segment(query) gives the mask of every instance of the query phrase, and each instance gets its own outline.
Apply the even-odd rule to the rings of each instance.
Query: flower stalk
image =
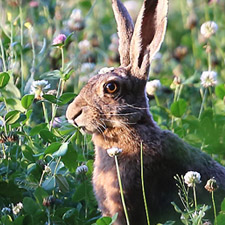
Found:
[[[121,197],[123,207],[126,220],[127,225],[131,224],[129,223],[129,219],[126,206],[124,197],[122,184],[120,174],[118,162],[117,155],[114,156],[114,157],[116,165],[117,174],[119,185]]]
[[[144,178],[143,163],[143,146],[141,142],[141,180],[142,190],[144,203],[146,214],[147,224],[150,225],[150,221],[149,216],[147,203],[146,198],[145,191],[144,182]]]

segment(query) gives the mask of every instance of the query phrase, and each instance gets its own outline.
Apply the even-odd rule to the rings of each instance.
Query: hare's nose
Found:
[[[66,117],[70,123],[75,124],[76,126],[75,119],[78,117],[82,114],[82,104],[79,103],[81,102],[76,101],[79,99],[75,98],[73,102],[68,106],[66,113]]]

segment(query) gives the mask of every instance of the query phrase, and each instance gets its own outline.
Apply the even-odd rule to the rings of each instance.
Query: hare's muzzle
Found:
[[[82,109],[79,104],[78,99],[78,97],[76,97],[72,103],[68,106],[66,113],[66,118],[68,119],[69,123],[70,123],[78,127],[80,125],[78,124],[77,124],[75,120],[82,114]]]

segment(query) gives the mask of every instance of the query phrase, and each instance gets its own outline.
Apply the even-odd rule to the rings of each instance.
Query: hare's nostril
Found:
[[[75,119],[81,115],[82,113],[82,109],[78,111],[73,115],[72,120],[75,121]]]

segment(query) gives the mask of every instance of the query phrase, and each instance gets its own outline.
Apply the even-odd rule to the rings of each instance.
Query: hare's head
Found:
[[[80,93],[68,107],[66,115],[69,121],[82,128],[87,132],[91,133],[102,132],[108,128],[119,127],[130,124],[143,123],[151,119],[148,109],[148,105],[145,92],[145,87],[148,76],[149,64],[159,49],[163,40],[166,28],[167,20],[168,0],[145,0],[139,14],[138,18],[134,27],[131,19],[126,9],[119,0],[112,0],[112,5],[118,28],[119,44],[119,50],[121,66],[103,74],[99,74],[91,78],[83,88]]]

